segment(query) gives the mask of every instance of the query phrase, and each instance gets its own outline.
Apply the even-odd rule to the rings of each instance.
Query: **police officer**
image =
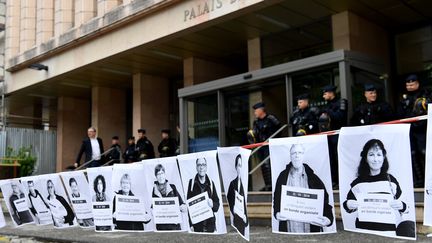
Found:
[[[138,158],[137,153],[135,141],[135,137],[132,136],[128,138],[128,145],[123,155],[124,161],[126,163],[132,163],[138,161],[137,156]]]
[[[319,111],[317,108],[309,106],[309,94],[302,94],[296,97],[297,101],[297,107],[290,119],[290,122],[293,127],[293,134],[296,136],[303,136],[303,135],[316,133],[319,131],[318,124],[318,119]]]
[[[406,78],[405,82],[406,92],[402,95],[402,99],[398,109],[398,115],[402,118],[408,118],[427,114],[427,104],[431,102],[431,93],[426,89],[421,87],[417,75],[411,74]],[[415,187],[424,187],[424,175],[425,169],[424,165],[425,161],[426,137],[426,133],[427,121],[419,121],[417,122],[411,123],[410,136],[412,155],[413,177]]]
[[[177,144],[176,140],[170,137],[170,130],[168,129],[163,129],[161,132],[162,140],[158,146],[158,151],[160,155],[160,157],[164,157],[175,156],[176,154]]]
[[[155,154],[153,145],[150,140],[146,137],[146,130],[144,129],[138,129],[138,140],[136,144],[136,149],[138,154],[138,158],[139,160],[150,159],[155,158]]]
[[[117,136],[113,136],[112,139],[111,151],[108,153],[107,158],[108,161],[112,161],[109,164],[111,165],[115,163],[120,163],[121,157],[121,147],[119,144],[119,137]]]
[[[322,88],[323,94],[323,99],[328,103],[321,109],[321,114],[319,118],[319,124],[321,132],[332,130],[338,130],[343,126],[347,126],[347,100],[343,99],[337,98],[336,93],[336,87],[332,85],[327,85]],[[338,135],[329,135],[328,138],[329,155],[331,166],[331,170],[333,185],[335,188],[338,184],[338,157],[337,153]]]
[[[253,106],[254,112],[255,120],[253,124],[253,129],[248,132],[248,139],[250,143],[257,143],[266,141],[269,137],[273,135],[281,126],[281,124],[277,118],[271,114],[267,114],[264,102],[259,102]],[[261,190],[266,191],[271,191],[271,171],[270,162],[268,159],[267,162],[262,165],[261,168],[265,184],[265,187]],[[268,146],[262,146],[257,152],[258,158],[262,161],[269,156],[269,150]]]
[[[374,84],[365,84],[364,89],[365,102],[362,102],[355,110],[353,116],[351,120],[351,125],[359,126],[364,125],[370,125],[388,121],[392,120],[393,116],[392,110],[390,106],[387,102],[377,101],[377,90]]]

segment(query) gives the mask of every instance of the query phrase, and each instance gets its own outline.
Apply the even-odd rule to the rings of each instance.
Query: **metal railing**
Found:
[[[74,169],[75,171],[80,170],[86,168],[87,165],[96,160],[97,159],[92,159],[86,162]],[[114,149],[116,148],[112,147],[111,148],[105,151],[101,154],[100,155],[100,160],[102,157],[103,156],[107,154]],[[104,163],[106,164],[103,164],[104,167],[107,163]]]

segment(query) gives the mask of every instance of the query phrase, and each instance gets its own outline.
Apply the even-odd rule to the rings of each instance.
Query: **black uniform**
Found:
[[[107,161],[111,161],[110,164],[111,165],[115,163],[120,163],[121,157],[121,148],[119,144],[114,144],[111,146],[112,150],[108,153],[107,157]]]
[[[412,156],[413,178],[415,187],[423,187],[424,185],[425,160],[426,138],[427,120],[420,121],[411,123],[410,133],[410,137]],[[430,103],[431,99],[431,93],[425,89],[420,88],[416,91],[412,92],[408,92],[402,96],[402,100],[398,108],[398,114],[400,118],[408,118],[427,114],[427,103]],[[422,105],[422,100],[425,107],[421,107]]]
[[[123,155],[124,161],[126,163],[130,163],[138,161],[137,154],[136,146],[134,142],[133,144],[128,145],[128,146],[125,151]]]
[[[163,139],[158,146],[158,152],[160,153],[160,157],[167,157],[174,156],[176,155],[177,143],[175,139],[171,138],[166,138],[168,139]]]
[[[370,125],[379,123],[389,121],[393,119],[393,113],[389,103],[376,101],[371,103],[367,102],[364,102],[359,106],[355,109],[353,116],[351,120],[351,125],[357,126],[366,125]]]
[[[295,136],[299,136],[303,135],[316,133],[319,131],[318,124],[318,117],[319,111],[318,109],[314,107],[310,108],[310,107],[305,108],[307,109],[302,110],[297,108],[293,113],[292,117],[290,118],[290,122],[293,127],[293,133]]]
[[[329,116],[330,120],[330,129],[333,130],[337,130],[341,128],[342,127],[347,125],[347,101],[346,99],[342,99],[334,98],[333,100],[327,101],[326,105],[321,111],[322,114],[325,113]]]
[[[153,145],[147,137],[139,138],[136,144],[136,148],[138,155],[138,159],[142,160],[143,159],[150,159],[155,158],[154,146]]]

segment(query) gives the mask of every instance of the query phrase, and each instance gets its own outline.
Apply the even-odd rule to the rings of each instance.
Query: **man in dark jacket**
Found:
[[[121,147],[119,144],[119,137],[117,136],[113,136],[112,139],[112,144],[110,149],[113,149],[108,153],[107,157],[107,161],[111,161],[109,164],[111,165],[116,163],[120,163],[121,161],[121,153],[122,155]]]
[[[98,137],[96,137],[96,130],[94,127],[90,127],[87,132],[88,136],[89,137],[83,140],[83,141],[79,152],[74,166],[79,167],[82,155],[85,154],[85,162],[92,160],[92,162],[86,167],[97,167],[103,164],[102,162],[104,157],[100,155],[104,152],[103,146],[102,139]]]
[[[309,106],[309,94],[302,94],[296,97],[297,101],[297,107],[290,119],[290,122],[293,127],[293,136],[301,136],[316,133],[319,131],[318,122],[318,118],[319,112],[318,108]]]
[[[244,186],[241,179],[241,174],[242,162],[241,155],[238,155],[235,160],[235,167],[237,172],[237,176],[230,184],[228,190],[227,196],[227,200],[229,205],[230,211],[233,217],[233,224],[241,235],[245,236],[245,229],[249,224],[247,213],[247,209]],[[236,200],[236,192],[243,197],[243,206],[242,204],[244,215],[239,215],[234,211]]]
[[[123,155],[124,161],[126,163],[132,163],[138,161],[137,156],[137,152],[135,142],[135,136],[134,138],[133,136],[128,138],[128,145]]]
[[[150,159],[155,158],[154,146],[153,145],[150,140],[146,137],[146,130],[144,129],[138,129],[138,140],[136,144],[136,148],[138,155],[138,160]]]
[[[300,233],[323,232],[323,227],[328,227],[332,225],[334,218],[331,205],[329,203],[329,195],[324,184],[321,180],[307,164],[303,161],[305,150],[301,144],[293,144],[290,151],[291,162],[287,164],[286,169],[280,173],[277,179],[274,192],[273,211],[275,219],[279,221],[279,231],[281,232]],[[290,220],[281,214],[281,197],[282,185],[294,187],[314,189],[320,189],[324,190],[323,211],[323,216],[318,216],[316,221],[312,222],[299,222]]]
[[[12,193],[9,199],[9,201],[11,209],[11,214],[14,221],[17,225],[19,225],[34,222],[33,218],[30,212],[30,209],[26,208],[27,206],[27,202],[25,199],[25,194],[20,190],[19,186],[19,182],[15,181],[11,181],[11,185]],[[25,210],[18,210],[16,204],[26,205],[22,207],[27,209]]]
[[[158,146],[158,151],[160,155],[160,157],[166,157],[175,156],[176,154],[177,144],[176,140],[170,137],[170,130],[168,129],[163,129],[161,132],[162,140]]]
[[[219,209],[220,205],[219,197],[215,186],[213,181],[206,175],[207,169],[207,162],[205,158],[198,158],[196,161],[196,166],[197,172],[196,176],[192,179],[190,179],[188,184],[187,199],[191,198],[205,192],[208,194],[208,205],[213,210],[213,214],[217,213]],[[189,223],[193,228],[193,232],[206,232],[211,233],[216,231],[216,218],[214,214],[212,217],[202,221],[195,224]]]

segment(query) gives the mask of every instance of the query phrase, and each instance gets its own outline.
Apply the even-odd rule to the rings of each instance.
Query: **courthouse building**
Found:
[[[181,127],[180,137],[182,153],[247,143],[245,134],[253,122],[252,104],[264,100],[270,112],[286,123],[296,104],[294,97],[301,93],[310,92],[313,106],[324,105],[320,88],[327,84],[336,84],[338,94],[349,101],[350,112],[362,100],[363,84],[371,82],[378,86],[380,96],[395,106],[403,91],[405,75],[416,73],[424,84],[430,84],[432,80],[432,1],[424,0],[398,1],[343,0],[337,1],[321,0],[11,0],[6,3],[5,72],[7,106],[7,126],[57,130],[57,171],[61,171],[73,163],[89,125],[95,126],[107,149],[112,135],[119,135],[123,148],[128,135],[136,135],[137,128],[146,128],[149,139],[158,145],[161,129],[170,128],[174,137],[177,125]]]

